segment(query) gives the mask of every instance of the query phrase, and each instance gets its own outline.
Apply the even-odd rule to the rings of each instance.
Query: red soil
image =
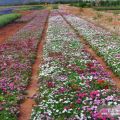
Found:
[[[4,42],[6,40],[16,32],[26,24],[23,23],[10,23],[12,24],[8,24],[7,26],[0,28],[0,44]]]
[[[37,57],[34,64],[33,63],[32,72],[32,79],[29,86],[28,85],[27,91],[28,93],[24,102],[24,104],[23,102],[20,106],[20,114],[18,120],[29,120],[30,118],[33,106],[37,104],[36,103],[34,99],[32,97],[37,93],[38,89],[38,78],[39,80],[38,75],[38,73],[40,65],[40,64],[42,61],[43,45],[45,41],[46,34],[48,23],[48,19],[47,19],[43,32],[41,38],[38,48],[37,55]]]
[[[23,15],[27,15],[32,13],[34,11],[28,11],[30,10],[26,11],[21,11],[17,12]]]

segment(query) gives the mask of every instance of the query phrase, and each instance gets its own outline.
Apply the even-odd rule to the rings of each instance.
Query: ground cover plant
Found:
[[[2,27],[8,24],[9,23],[10,23],[21,17],[21,15],[16,13],[10,13],[12,14],[7,14],[0,16],[0,27]]]
[[[70,15],[66,15],[65,17],[81,35],[85,36],[84,37],[94,50],[97,51],[98,55],[102,56],[108,65],[113,71],[116,75],[120,76],[120,61],[119,63],[120,59],[120,37],[117,35],[115,35],[109,32],[102,28],[98,27],[92,23],[89,22],[81,18],[79,18],[75,16]]]
[[[57,11],[52,11],[49,20],[46,41],[43,52],[43,60],[42,65],[39,72],[39,89],[36,101],[39,104],[34,107],[31,117],[31,120],[49,119],[52,120],[88,120],[92,119],[93,120],[104,119],[117,120],[119,113],[113,114],[110,113],[110,109],[114,109],[114,107],[120,104],[119,101],[120,95],[119,97],[119,92],[114,86],[111,79],[108,74],[96,59],[94,59],[88,51],[84,48],[84,44],[81,43],[79,39],[69,26],[60,15]]]
[[[0,44],[0,120],[16,120],[19,113],[19,104],[24,100],[24,96],[26,88],[28,85],[31,78],[32,66],[33,63],[35,58],[37,48],[44,26],[48,15],[48,11],[46,10],[44,11],[38,12],[36,17],[34,19],[21,29],[6,42],[4,44]]]

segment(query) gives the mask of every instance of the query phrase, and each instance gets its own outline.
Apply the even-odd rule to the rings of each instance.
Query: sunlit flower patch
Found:
[[[41,11],[35,11],[27,15],[25,15],[20,18],[15,21],[17,22],[28,22],[38,15],[38,13]]]
[[[94,50],[96,50],[99,55],[103,56],[105,61],[106,61],[109,66],[113,71],[115,73],[119,76],[120,76],[120,56],[119,58],[120,50],[120,37],[116,35],[111,35],[113,34],[107,31],[102,28],[98,27],[91,23],[81,18],[77,17],[73,15],[64,15],[65,18],[72,24],[74,28],[78,30],[80,34],[84,36]],[[64,14],[63,11],[62,14]]]
[[[119,90],[115,89],[111,79],[108,74],[104,70],[100,63],[95,60],[85,49],[83,44],[79,40],[75,34],[68,25],[63,19],[57,12],[53,11],[50,16],[49,21],[47,34],[46,43],[44,46],[43,56],[43,63],[40,69],[39,78],[40,76],[39,82],[39,86],[38,96],[36,100],[38,105],[34,107],[31,117],[31,120],[38,120],[42,119],[55,120],[88,120],[109,119],[114,120],[118,119],[118,116],[115,116],[109,112],[108,108],[112,108],[113,106],[117,106],[119,103]],[[104,115],[102,111],[106,111]]]
[[[16,118],[16,116],[19,112],[19,107],[18,105],[24,98],[23,94],[31,78],[31,74],[32,70],[31,68],[34,61],[37,48],[37,45],[40,39],[48,14],[48,11],[44,11],[40,13],[37,13],[37,17],[36,17],[29,23],[19,31],[13,36],[11,37],[9,41],[6,41],[6,43],[0,45],[0,119],[2,119],[7,120],[8,118],[11,120],[15,120]],[[12,112],[12,116],[11,114]],[[3,117],[4,115],[4,119]]]

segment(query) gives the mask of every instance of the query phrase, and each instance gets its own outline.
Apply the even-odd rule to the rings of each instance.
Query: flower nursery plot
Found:
[[[108,71],[97,57],[99,55],[105,59],[101,61],[106,64],[112,69],[114,73],[110,72],[114,75],[120,76],[120,37],[109,32],[83,19],[79,18],[74,15],[66,13],[61,10],[55,10],[59,8],[57,4],[50,6],[46,4],[45,7],[33,6],[34,10],[24,11],[17,11],[23,15],[20,19],[20,15],[18,13],[14,13],[6,15],[1,15],[2,19],[1,26],[10,22],[8,18],[10,16],[12,22],[14,19],[16,24],[23,24],[23,26],[19,27],[19,30],[17,29],[14,34],[10,34],[5,41],[0,43],[0,120],[119,120],[120,116],[120,90],[116,87],[115,78],[109,74],[109,69]],[[18,6],[18,8],[28,9],[29,5],[24,8],[24,6]],[[88,44],[85,43],[89,43],[92,48],[88,48]],[[82,36],[87,40],[84,43]],[[44,8],[47,10],[38,10]],[[81,37],[76,33],[80,33]],[[92,53],[94,49],[96,52]],[[7,18],[7,21],[3,20]],[[3,17],[8,16],[5,18]]]
[[[48,15],[48,11],[47,10],[43,10],[45,11],[38,12],[35,18],[25,26],[21,29],[6,42],[5,43],[0,45],[0,120],[16,120],[19,112],[19,103],[23,101],[24,99],[25,90],[28,85],[31,78],[32,66],[32,65],[34,61],[37,48],[44,26]]]
[[[114,84],[108,74],[101,65],[85,48],[83,43],[81,43],[79,39],[74,32],[57,11],[52,11],[49,20],[46,41],[43,52],[43,60],[42,65],[39,72],[39,89],[36,101],[37,103],[32,112],[31,116],[31,120],[88,120],[108,120],[106,119],[115,120],[119,120],[120,114],[116,112],[117,113],[112,113],[111,110],[116,110],[115,108],[119,107],[120,103],[120,93],[118,89],[114,87]],[[64,14],[65,17],[71,20],[71,16]],[[74,24],[78,22],[75,21]]]
[[[73,26],[81,35],[83,35],[86,40],[91,46],[100,56],[102,56],[108,65],[113,71],[113,72],[119,76],[120,76],[120,36],[115,35],[109,32],[102,28],[98,27],[91,23],[81,18],[79,18],[73,15],[64,15],[64,16]]]

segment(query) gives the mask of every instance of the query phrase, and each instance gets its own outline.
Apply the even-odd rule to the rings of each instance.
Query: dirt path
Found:
[[[38,75],[39,67],[42,60],[43,45],[45,41],[46,33],[48,25],[48,22],[49,14],[48,17],[46,21],[44,29],[41,37],[40,42],[38,46],[37,56],[34,65],[33,63],[32,72],[32,79],[29,86],[28,85],[27,91],[28,95],[27,93],[26,98],[24,102],[24,104],[23,102],[20,106],[20,114],[18,120],[29,120],[30,118],[33,106],[36,104],[34,99],[32,97],[37,93],[38,87],[38,78],[39,80]]]
[[[0,45],[2,43],[15,33],[26,24],[24,23],[10,23],[12,24],[8,24],[7,26],[0,28]]]
[[[107,65],[103,58],[97,55],[97,54],[91,47],[88,43],[84,38],[81,34],[80,36],[80,33],[70,24],[62,14],[60,14],[63,18],[69,25],[71,28],[72,29],[74,30],[76,34],[80,39],[81,42],[85,45],[85,49],[100,63],[103,67],[105,71],[109,73],[110,76],[115,83],[118,88],[120,88],[120,78],[115,75],[112,71]]]

